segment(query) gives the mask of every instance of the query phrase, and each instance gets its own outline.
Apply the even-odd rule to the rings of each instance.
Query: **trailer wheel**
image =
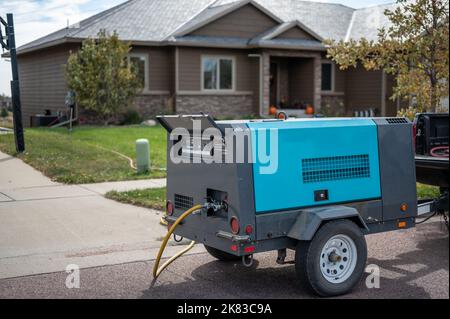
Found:
[[[367,248],[365,238],[361,230],[356,224],[349,220],[337,220],[328,222],[319,229],[311,241],[301,242],[297,245],[295,258],[296,264],[296,271],[301,283],[318,295],[325,297],[345,294],[353,289],[360,281],[364,271],[367,257]]]
[[[237,261],[241,260],[242,257],[236,256],[217,249],[206,245],[204,245],[205,248],[210,255],[217,259],[221,261]]]

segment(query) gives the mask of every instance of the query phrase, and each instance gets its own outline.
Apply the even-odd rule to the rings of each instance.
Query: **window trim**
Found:
[[[127,62],[130,63],[131,63],[131,58],[134,57],[143,58],[144,60],[144,66],[145,70],[144,79],[144,88],[143,88],[141,93],[148,93],[150,92],[149,81],[149,55],[145,53],[129,53],[127,57]]]
[[[230,92],[228,93],[236,92],[236,57],[227,55],[201,55],[201,91],[204,92],[212,93],[216,92],[219,93]],[[217,80],[218,89],[208,89],[204,87],[204,59],[208,58],[217,60],[219,63],[217,63],[217,75],[218,81]],[[232,60],[232,89],[220,89],[220,64],[220,60]]]
[[[321,63],[321,71],[322,69],[323,64],[330,64],[331,66],[331,89],[329,90],[323,90],[322,87],[322,80],[321,83],[321,92],[324,93],[336,93],[335,90],[335,63],[331,62],[333,61],[326,60],[322,60]],[[322,74],[321,75],[322,77]]]

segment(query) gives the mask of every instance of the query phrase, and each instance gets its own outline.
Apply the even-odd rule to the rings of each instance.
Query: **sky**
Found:
[[[73,24],[88,17],[121,3],[126,2],[123,0],[0,0],[0,16],[6,19],[6,13],[13,13],[15,22],[16,40],[17,47],[53,32],[66,27],[68,23]],[[10,84],[11,76],[10,63],[4,59],[0,58],[0,94],[10,95]],[[321,0],[319,2],[331,2],[344,4],[350,7],[357,8],[393,2],[393,0]]]

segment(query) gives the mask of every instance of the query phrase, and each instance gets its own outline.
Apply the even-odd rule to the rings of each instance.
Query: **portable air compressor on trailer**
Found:
[[[295,267],[301,282],[321,296],[339,295],[348,292],[359,282],[365,269],[367,249],[364,235],[413,227],[417,213],[416,184],[414,160],[412,123],[403,118],[294,119],[278,120],[215,121],[209,115],[162,116],[157,119],[169,133],[167,173],[167,220],[170,226],[169,236],[174,234],[202,244],[212,256],[223,261],[233,261],[241,259],[245,266],[251,265],[254,253],[278,250],[277,263],[284,264],[287,249],[295,250]],[[229,152],[239,153],[238,146],[244,149],[245,161],[206,162],[197,158],[206,152],[214,156],[214,147],[225,150],[223,157]],[[213,148],[195,148],[194,138],[184,140],[180,132],[195,134],[196,122],[201,129],[201,146],[214,139],[208,132],[216,132]],[[244,137],[245,143],[238,143],[226,133],[238,133]],[[266,156],[270,150],[276,151],[272,163],[268,163]],[[185,160],[176,163],[170,159],[175,153]],[[159,275],[158,267],[161,250],[154,271],[155,276]]]

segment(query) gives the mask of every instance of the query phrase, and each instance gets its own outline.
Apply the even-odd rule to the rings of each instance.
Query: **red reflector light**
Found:
[[[255,246],[247,246],[249,247],[245,247],[244,250],[245,253],[253,253],[255,250]]]
[[[253,232],[253,228],[252,225],[247,225],[245,229],[245,233],[248,235],[249,235]]]
[[[237,245],[232,245],[231,248],[232,251],[237,252]]]
[[[238,219],[236,217],[232,217],[230,221],[230,225],[232,233],[234,234],[238,234],[240,229],[240,227]]]
[[[172,216],[174,212],[174,208],[173,203],[169,200],[168,202],[167,200],[166,207],[166,211],[167,215]]]

